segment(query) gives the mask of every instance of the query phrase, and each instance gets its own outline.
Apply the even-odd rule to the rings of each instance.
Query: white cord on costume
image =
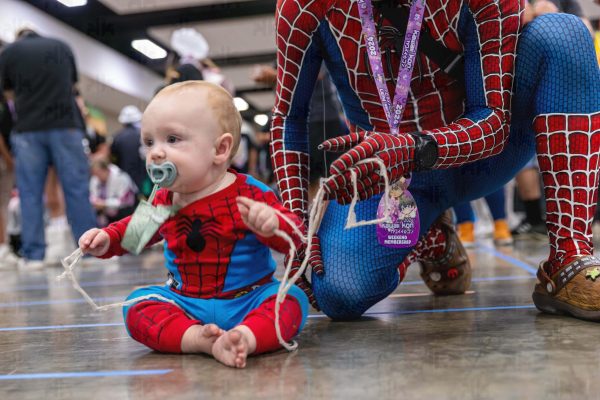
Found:
[[[278,339],[281,345],[289,351],[297,350],[298,344],[294,341],[287,343],[281,335],[281,330],[279,321],[280,307],[290,289],[297,280],[306,270],[311,253],[312,239],[319,229],[326,205],[324,198],[325,194],[324,183],[334,178],[332,176],[322,181],[314,200],[309,214],[307,236],[303,235],[299,228],[286,216],[278,211],[276,212],[293,230],[296,235],[306,244],[305,255],[299,268],[293,276],[289,277],[296,248],[294,242],[288,234],[281,230],[275,230],[274,234],[286,240],[290,246],[288,261],[285,267],[284,274],[281,280],[276,298],[275,311],[275,326]],[[386,166],[380,158],[370,158],[358,162],[357,165],[375,161],[380,167],[379,173],[384,179],[385,187],[384,196],[384,214],[382,218],[357,222],[354,209],[358,199],[357,176],[354,170],[350,169],[353,186],[353,196],[346,223],[345,229],[376,224],[389,221],[390,212],[389,201],[390,186]],[[179,306],[172,300],[159,295],[149,295],[137,297],[124,302],[110,304],[99,307],[88,294],[82,289],[73,273],[75,265],[83,255],[81,248],[77,250],[61,261],[65,271],[56,280],[61,280],[67,277],[71,280],[73,286],[95,310],[100,311],[131,305],[146,299],[153,298]]]

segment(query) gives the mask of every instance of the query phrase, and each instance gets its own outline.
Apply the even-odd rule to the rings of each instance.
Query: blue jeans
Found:
[[[66,203],[67,218],[71,226],[73,235],[76,240],[87,230],[96,226],[95,214],[89,200],[89,167],[87,158],[84,152],[82,143],[83,133],[80,129],[56,129],[41,131],[12,133],[11,139],[16,161],[16,182],[19,193],[22,217],[22,251],[25,258],[31,260],[43,260],[46,246],[45,242],[43,217],[44,211],[43,199],[45,184],[49,166],[54,166],[63,189]]]

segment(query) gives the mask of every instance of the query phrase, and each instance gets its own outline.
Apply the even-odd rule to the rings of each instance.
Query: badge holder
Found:
[[[128,224],[125,234],[121,242],[121,246],[129,252],[138,255],[144,248],[165,221],[177,212],[178,208],[171,206],[153,206],[152,202],[159,187],[168,187],[174,182],[177,174],[176,166],[168,161],[159,165],[152,164],[148,166],[147,170],[151,179],[155,185],[151,194],[147,201],[142,200],[133,214],[131,219]]]
[[[389,195],[386,202],[386,194],[380,201],[377,211],[377,217],[382,218],[385,214],[387,205],[389,205],[389,221],[378,224],[376,228],[378,243],[381,245],[392,248],[402,248],[413,247],[417,242],[419,238],[420,228],[420,222],[418,210],[416,203],[412,195],[408,190],[411,179],[409,175],[392,184]]]

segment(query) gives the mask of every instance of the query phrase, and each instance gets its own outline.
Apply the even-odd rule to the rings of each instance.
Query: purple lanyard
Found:
[[[378,91],[392,134],[397,135],[400,121],[407,101],[407,97],[417,52],[421,27],[424,14],[424,0],[414,0],[411,7],[403,46],[394,98],[392,103],[386,83],[373,15],[373,9],[371,0],[357,0],[359,12],[362,24],[362,30],[365,37],[368,57]]]

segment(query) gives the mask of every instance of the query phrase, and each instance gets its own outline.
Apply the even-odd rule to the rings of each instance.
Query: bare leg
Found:
[[[252,331],[244,325],[238,325],[238,326],[218,337],[212,348],[212,353],[215,359],[228,366],[238,368],[245,368],[247,356],[255,351],[256,347],[256,339]]]
[[[523,201],[534,200],[539,200],[541,197],[540,181],[540,177],[539,171],[535,168],[529,168],[519,172],[516,176],[517,188],[519,195]]]

